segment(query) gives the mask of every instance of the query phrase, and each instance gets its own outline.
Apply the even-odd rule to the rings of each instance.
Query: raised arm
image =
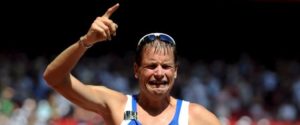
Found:
[[[87,48],[93,45],[98,42],[102,42],[104,41],[111,40],[112,36],[116,36],[117,24],[108,18],[115,12],[119,6],[119,4],[115,4],[115,5],[109,8],[103,16],[97,17],[86,34],[80,38],[81,39],[70,46],[57,56],[47,67],[44,73],[44,77],[50,87],[51,87],[55,90],[68,99],[72,102],[86,109],[99,113],[103,114],[107,113],[109,109],[110,101],[114,96],[118,100],[122,95],[122,94],[106,88],[105,87],[86,85],[74,77],[71,73],[72,70],[84,53],[86,52]]]

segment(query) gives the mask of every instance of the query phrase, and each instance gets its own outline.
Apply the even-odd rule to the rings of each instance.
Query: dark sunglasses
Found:
[[[172,45],[176,45],[175,41],[170,35],[163,33],[151,33],[147,34],[140,39],[137,45],[138,48],[141,44],[143,44],[155,41],[157,39],[164,42]]]

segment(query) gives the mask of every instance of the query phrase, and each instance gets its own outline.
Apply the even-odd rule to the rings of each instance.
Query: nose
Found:
[[[154,77],[158,80],[159,80],[163,79],[164,75],[165,75],[162,67],[161,66],[157,66],[155,70]]]

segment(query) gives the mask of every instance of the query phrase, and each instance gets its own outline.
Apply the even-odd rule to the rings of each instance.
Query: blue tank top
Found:
[[[137,116],[137,99],[135,95],[133,96],[127,95],[128,99],[125,109],[124,116],[124,120],[121,125],[143,125],[138,121]],[[172,120],[169,124],[170,125],[188,125],[188,108],[189,102],[183,100],[177,99],[176,110],[175,114]],[[131,110],[128,110],[128,107],[131,107]],[[131,100],[131,106],[127,106],[130,105]]]

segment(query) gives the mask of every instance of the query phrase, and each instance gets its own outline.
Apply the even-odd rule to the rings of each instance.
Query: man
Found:
[[[218,125],[220,124],[215,115],[214,115],[203,107],[197,104],[177,99],[171,96],[170,93],[177,75],[177,69],[175,51],[175,40],[170,36],[163,33],[153,33],[145,35],[139,42],[137,46],[137,56],[134,65],[135,78],[138,80],[140,91],[138,95],[130,96],[102,86],[98,86],[86,85],[77,79],[70,73],[71,71],[88,48],[93,46],[96,42],[100,43],[110,39],[116,35],[117,25],[113,21],[108,18],[116,11],[120,4],[116,4],[108,9],[104,15],[95,19],[86,35],[80,38],[80,40],[69,47],[56,57],[48,66],[44,73],[44,77],[48,84],[54,89],[72,102],[86,109],[97,113],[103,117],[107,125],[126,125],[130,124],[157,125],[177,124],[182,125]]]

